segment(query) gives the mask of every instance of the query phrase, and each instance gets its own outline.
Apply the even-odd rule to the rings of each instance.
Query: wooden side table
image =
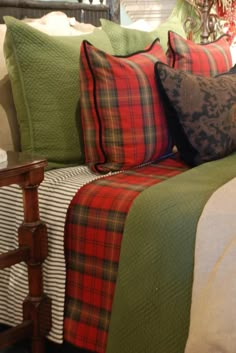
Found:
[[[47,256],[48,249],[47,244],[47,232],[46,225],[40,221],[38,199],[38,187],[43,180],[44,176],[44,169],[47,164],[46,159],[39,159],[24,153],[8,152],[8,161],[0,164],[0,187],[12,184],[17,184],[22,188],[23,196],[24,219],[18,231],[18,238],[19,246],[18,248],[7,252],[0,255],[0,269],[11,266],[22,261],[26,262],[28,269],[28,278],[29,292],[23,303],[23,322],[15,327],[8,329],[0,334],[0,349],[3,349],[21,340],[28,338],[32,338],[32,353],[43,353],[45,350],[45,337],[51,329],[51,301],[46,295],[43,290],[43,285],[42,264]]]

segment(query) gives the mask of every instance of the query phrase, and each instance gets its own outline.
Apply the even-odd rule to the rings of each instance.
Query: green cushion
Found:
[[[107,34],[109,38],[113,48],[115,55],[129,55],[135,52],[143,50],[156,39],[158,38],[158,33],[156,30],[149,32],[141,31],[141,30],[125,28],[120,26],[120,25],[113,22],[105,19],[101,19],[102,28]]]
[[[168,34],[168,30],[174,31],[186,39],[186,35],[182,24],[180,18],[176,15],[171,15],[168,19],[157,27],[157,28],[150,32],[134,29],[125,28],[117,24],[105,19],[101,19],[102,28],[107,34],[110,39],[112,45],[114,50],[115,55],[129,55],[133,53],[138,51],[143,50],[157,38],[159,38],[161,44],[165,52],[167,50]]]
[[[104,31],[97,29],[93,33],[79,36],[57,37],[47,35],[12,17],[4,17],[7,28],[7,32],[4,47],[6,62],[11,82],[21,135],[21,146],[23,151],[31,152],[47,158],[49,162],[49,167],[61,167],[81,164],[84,160],[83,146],[81,137],[80,120],[77,107],[79,98],[79,59],[81,42],[86,39],[99,48],[113,55],[113,51],[109,39]]]
[[[171,15],[165,22],[161,23],[157,29],[158,37],[160,38],[160,42],[165,52],[166,50],[167,52],[168,44],[168,31],[171,31],[176,33],[180,35],[184,38],[186,38],[186,34],[181,21],[179,17],[176,15]]]

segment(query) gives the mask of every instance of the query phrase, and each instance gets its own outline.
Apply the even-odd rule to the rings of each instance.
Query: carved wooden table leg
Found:
[[[38,182],[35,178],[34,174],[30,175],[30,183],[22,186],[23,193],[24,215],[24,221],[19,230],[19,247],[25,246],[30,248],[30,255],[29,260],[26,261],[28,269],[29,293],[23,304],[23,312],[24,320],[33,320],[32,353],[43,353],[45,344],[44,340],[46,335],[49,331],[51,326],[51,312],[50,314],[51,304],[49,298],[44,294],[43,287],[42,264],[46,257],[48,252],[47,245],[47,232],[46,225],[40,221],[38,203]]]
[[[22,187],[23,197],[24,219],[18,231],[19,248],[0,255],[0,269],[6,267],[11,266],[21,261],[25,261],[28,268],[28,273],[29,293],[23,304],[23,320],[22,324],[8,330],[0,335],[0,348],[6,347],[8,342],[10,344],[27,337],[32,339],[32,353],[45,353],[45,338],[51,327],[51,301],[44,292],[43,287],[43,276],[42,265],[48,253],[47,240],[47,232],[46,225],[40,221],[38,199],[38,188],[44,177],[44,168],[47,163],[45,160],[36,160],[33,158],[25,157],[24,154],[8,153],[8,164],[6,168],[0,169],[0,186],[9,185],[15,182]]]

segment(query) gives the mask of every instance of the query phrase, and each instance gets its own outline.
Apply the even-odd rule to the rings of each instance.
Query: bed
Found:
[[[197,44],[187,39],[181,16],[174,11],[166,22],[148,32],[122,27],[117,23],[118,15],[110,6],[86,4],[32,1],[0,1],[0,19],[4,15],[8,33],[5,38],[6,27],[2,27],[7,68],[3,68],[1,87],[2,110],[6,116],[1,121],[0,148],[36,153],[47,158],[49,166],[39,190],[40,217],[47,224],[49,241],[49,254],[44,263],[44,290],[52,300],[52,327],[47,339],[64,352],[85,350],[101,353],[159,352],[164,353],[184,352],[189,328],[196,229],[204,205],[216,190],[236,176],[234,119],[227,119],[235,101],[234,77],[230,47],[225,35],[206,45]],[[27,278],[24,263],[1,273],[0,315],[2,324],[13,326],[22,320],[21,302],[27,294]],[[17,246],[17,229],[22,219],[21,190],[15,185],[0,189],[1,252]],[[208,103],[207,115],[213,114],[215,105],[221,112],[220,126],[226,134],[214,134],[206,121],[204,98]],[[204,120],[196,127],[193,112],[202,109]],[[186,101],[191,86],[195,99]],[[179,152],[173,151],[173,136]],[[224,99],[218,100],[217,94],[224,94]],[[185,126],[186,115],[191,124]],[[56,15],[50,15],[53,9],[57,11]],[[115,10],[120,7],[113,3]]]

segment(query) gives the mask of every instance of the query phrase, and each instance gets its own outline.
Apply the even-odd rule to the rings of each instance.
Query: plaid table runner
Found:
[[[98,179],[82,187],[77,193],[73,199],[68,210],[65,231],[65,249],[67,269],[66,301],[65,306],[64,337],[66,341],[78,347],[101,353],[105,353],[113,299],[116,281],[122,237],[126,217],[133,200],[146,188],[181,173],[187,169],[186,165],[175,156],[153,164]]]

